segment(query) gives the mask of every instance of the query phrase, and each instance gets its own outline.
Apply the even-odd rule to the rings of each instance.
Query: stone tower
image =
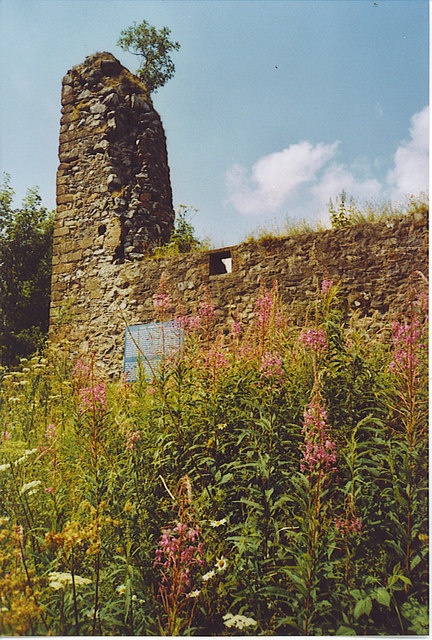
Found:
[[[86,327],[105,310],[111,295],[115,287],[114,280],[120,265],[141,260],[150,249],[168,240],[174,223],[174,215],[165,137],[161,121],[142,82],[125,68],[112,54],[104,52],[87,57],[83,63],[72,68],[65,76],[62,83],[62,114],[60,127],[59,164],[57,175],[57,209],[55,222],[51,317],[51,333],[56,333],[67,299],[74,316],[73,326],[78,329],[81,316]],[[79,341],[92,342],[91,331],[85,330]]]

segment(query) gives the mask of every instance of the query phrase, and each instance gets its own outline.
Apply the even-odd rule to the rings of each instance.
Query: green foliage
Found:
[[[356,212],[357,208],[354,198],[350,197],[348,201],[346,192],[342,190],[341,194],[335,198],[337,203],[333,204],[332,199],[329,200],[328,209],[330,216],[331,223],[333,228],[340,228],[352,224],[352,220]]]
[[[139,25],[135,21],[132,26],[122,30],[121,35],[117,43],[122,49],[143,58],[136,73],[141,79],[150,93],[156,92],[160,87],[164,86],[169,79],[173,77],[175,70],[175,66],[170,57],[170,52],[180,50],[180,43],[169,40],[171,31],[168,27],[163,27],[159,30],[154,27],[144,20]]]
[[[0,632],[4,635],[399,635],[428,633],[428,500],[426,396],[427,392],[426,304],[423,280],[417,273],[411,284],[411,301],[393,326],[365,324],[358,317],[344,318],[337,286],[326,279],[307,315],[307,327],[293,326],[274,286],[258,293],[252,322],[246,327],[235,321],[227,335],[215,330],[215,310],[209,299],[191,318],[182,318],[186,336],[179,352],[162,360],[153,376],[142,375],[136,383],[106,382],[88,357],[71,364],[61,344],[23,363],[21,370],[2,373],[0,393]],[[155,319],[167,319],[173,304],[164,282],[155,301]]]
[[[184,205],[180,205],[175,219],[174,228],[171,234],[169,242],[164,245],[154,250],[154,255],[158,257],[169,255],[177,255],[180,253],[186,253],[198,250],[204,250],[208,248],[208,243],[200,240],[196,237],[194,228],[190,219],[192,214],[197,212],[197,209]]]
[[[404,203],[393,203],[392,201],[382,202],[367,201],[362,205],[352,196],[348,197],[343,189],[339,196],[337,196],[334,204],[331,198],[327,204],[332,228],[342,228],[350,225],[367,224],[372,224],[383,220],[387,220],[407,214],[424,213],[429,211],[429,202],[427,193],[423,192],[415,196],[411,194]]]
[[[10,177],[5,175],[0,190],[0,364],[9,365],[16,363],[19,357],[27,356],[42,346],[48,330],[48,323],[51,269],[53,216],[41,204],[41,199],[36,189],[29,189],[20,207],[13,208],[14,191],[10,186]]]

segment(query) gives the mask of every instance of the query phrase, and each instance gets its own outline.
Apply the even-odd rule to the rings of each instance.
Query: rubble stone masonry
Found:
[[[339,281],[348,314],[356,310],[365,317],[375,313],[389,319],[407,304],[411,276],[416,270],[426,274],[428,264],[427,215],[421,212],[375,223],[246,243],[234,247],[161,258],[151,256],[151,248],[168,241],[174,220],[165,137],[161,122],[142,83],[109,53],[97,53],[68,72],[63,80],[59,155],[60,163],[57,175],[57,210],[55,223],[50,333],[52,340],[68,339],[74,356],[86,351],[93,353],[98,364],[111,376],[121,375],[125,326],[154,321],[153,297],[163,276],[180,314],[194,314],[200,302],[210,296],[217,309],[220,324],[228,328],[235,311],[237,319],[247,323],[252,317],[254,301],[261,285],[271,287],[276,279],[281,297],[295,316],[294,321],[302,322],[308,305],[316,294],[320,282],[325,276]]]

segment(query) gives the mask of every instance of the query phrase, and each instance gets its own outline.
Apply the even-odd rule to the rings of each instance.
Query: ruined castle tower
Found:
[[[167,241],[173,228],[174,218],[165,136],[161,121],[142,82],[125,68],[112,54],[104,52],[87,57],[83,63],[72,68],[65,76],[62,83],[62,114],[60,127],[59,164],[57,176],[57,210],[55,219],[51,327],[53,332],[60,315],[65,313],[64,303],[67,298],[75,318],[74,325],[79,326],[80,317],[86,317],[85,324],[105,310],[115,287],[113,265],[140,260],[151,248]],[[82,335],[84,341],[92,337]]]
[[[422,211],[369,225],[361,224],[336,229],[245,243],[240,246],[168,256],[151,256],[151,248],[168,240],[174,221],[165,136],[161,122],[142,83],[109,53],[98,53],[69,71],[63,79],[56,218],[54,232],[50,335],[53,342],[67,338],[71,355],[92,354],[97,368],[114,377],[121,377],[127,350],[126,338],[133,328],[152,325],[155,319],[154,300],[163,275],[164,285],[172,295],[174,311],[181,315],[195,315],[200,304],[211,299],[217,309],[219,326],[229,332],[233,315],[246,324],[253,318],[255,301],[262,285],[270,288],[277,280],[279,293],[285,304],[290,305],[291,322],[297,317],[303,323],[322,279],[329,277],[340,284],[340,297],[346,301],[346,312],[393,317],[401,311],[409,298],[412,273],[428,273],[428,211]]]

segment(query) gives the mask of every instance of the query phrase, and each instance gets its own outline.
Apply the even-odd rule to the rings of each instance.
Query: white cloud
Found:
[[[365,200],[375,198],[380,195],[381,187],[381,183],[375,179],[366,179],[362,180],[355,177],[353,173],[345,166],[338,164],[334,164],[328,167],[318,183],[313,186],[311,190],[315,203],[316,209],[322,211],[326,206],[330,198],[334,200],[344,189],[348,195],[353,197],[358,200]]]
[[[415,195],[428,189],[429,177],[429,107],[425,107],[419,112],[413,115],[411,119],[410,134],[410,139],[402,143],[398,148],[394,156],[394,168],[388,173],[387,180],[392,189],[391,198],[396,199],[411,194]]]
[[[356,158],[349,164],[338,163],[335,159],[339,142],[328,144],[321,143],[314,145],[307,141],[291,145],[287,148],[264,156],[255,163],[250,170],[239,164],[233,165],[226,173],[227,200],[238,213],[253,216],[263,215],[269,218],[272,214],[279,218],[289,213],[291,217],[314,217],[324,221],[328,220],[328,204],[330,197],[334,201],[343,190],[359,202],[376,201],[389,198],[396,200],[409,194],[416,194],[428,189],[429,108],[427,107],[411,117],[410,138],[399,145],[394,156],[394,168],[381,180],[370,177],[374,170],[379,171],[376,159]]]
[[[291,145],[282,151],[272,153],[261,158],[254,164],[250,173],[240,165],[234,165],[227,171],[226,182],[229,194],[228,200],[238,212],[245,214],[271,213],[277,210],[292,196],[299,186],[314,181],[321,168],[335,155],[338,142],[328,145],[321,143],[314,146],[306,141]]]

